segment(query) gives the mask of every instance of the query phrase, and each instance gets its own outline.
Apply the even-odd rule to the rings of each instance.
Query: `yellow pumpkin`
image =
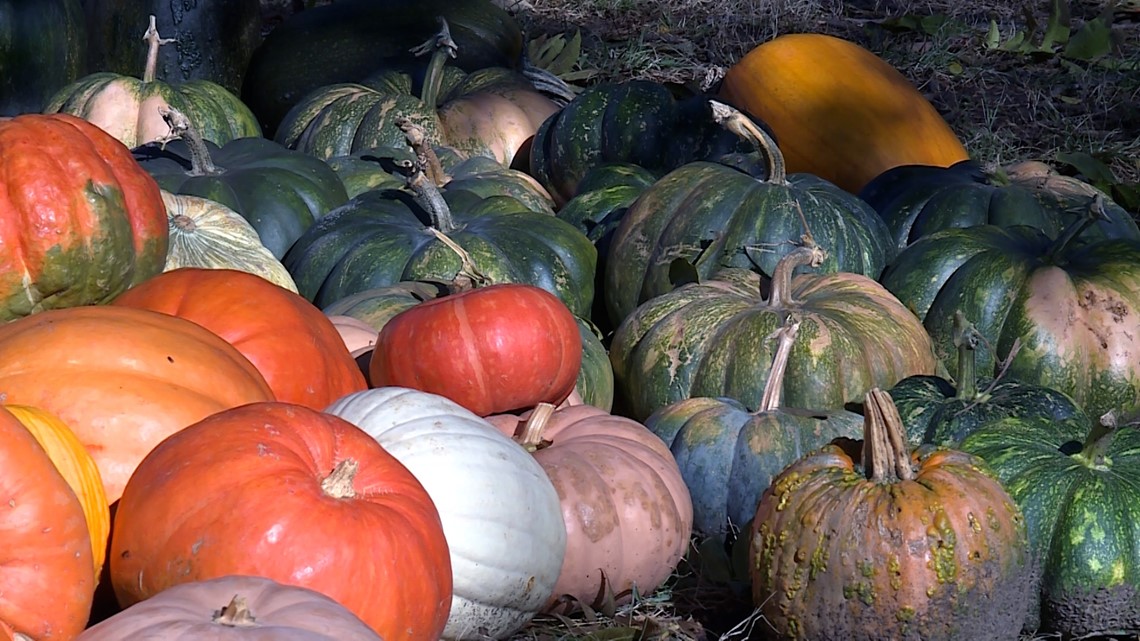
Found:
[[[789,173],[812,173],[856,194],[870,179],[895,166],[915,163],[945,167],[969,157],[957,135],[927,99],[895,68],[871,52],[851,42],[823,34],[785,34],[756,47],[727,71],[718,95],[767,123],[775,134]]]
[[[67,424],[50,412],[35,407],[18,405],[4,405],[5,409],[11,414],[30,432],[45,451],[61,475],[77,496],[82,506],[90,534],[96,577],[100,576],[105,557],[110,528],[110,511],[102,479],[97,466],[85,447]]]

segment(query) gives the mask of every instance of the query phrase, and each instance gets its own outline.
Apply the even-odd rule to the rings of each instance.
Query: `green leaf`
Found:
[[[957,76],[962,74],[964,70],[963,66],[959,62],[955,61],[951,61],[947,66],[947,71],[952,75]]]
[[[1063,44],[1068,41],[1070,33],[1070,12],[1067,0],[1052,0],[1052,5],[1045,32],[1039,48],[1043,50],[1052,50],[1054,44]]]
[[[574,35],[569,41],[565,41],[563,47],[557,56],[546,69],[556,75],[561,76],[572,71],[579,60],[581,53],[581,46],[582,42],[581,31],[577,30]]]
[[[1071,38],[1063,51],[1064,56],[1079,60],[1090,61],[1109,54],[1112,48],[1112,35],[1110,22],[1102,16],[1084,23]]]
[[[1000,38],[1001,35],[996,20],[991,19],[987,33],[984,42],[985,49],[998,49],[1001,43]]]
[[[1116,183],[1117,179],[1108,165],[1088,153],[1082,152],[1061,152],[1056,155],[1057,162],[1070,166],[1084,176],[1089,182],[1110,185]]]

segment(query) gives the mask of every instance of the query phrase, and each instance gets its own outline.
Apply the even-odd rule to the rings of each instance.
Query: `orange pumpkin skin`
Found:
[[[205,327],[231,344],[259,370],[279,401],[300,404],[320,411],[342,396],[367,388],[363,375],[334,326],[321,311],[303,297],[250,273],[228,269],[180,268],[159,275],[125,292],[113,301],[114,305],[147,309],[184,318]]]
[[[289,403],[257,403],[221,412],[183,430],[162,442],[145,458],[126,487],[114,520],[110,563],[112,586],[121,605],[127,607],[174,585],[235,574],[256,575],[318,591],[341,603],[388,641],[438,639],[450,614],[452,575],[449,551],[436,507],[418,480],[369,435],[341,418]],[[349,488],[329,486],[325,481],[345,460],[358,464]]]
[[[445,396],[481,416],[535,406],[542,402],[557,404],[568,398],[575,386],[582,359],[581,339],[574,315],[556,296],[542,289],[529,285],[509,283],[473,289],[418,304],[394,316],[382,327],[370,362],[369,379],[374,387],[393,386],[410,388]]]
[[[817,175],[852,193],[858,193],[872,178],[893,167],[912,163],[945,167],[969,157],[964,145],[937,111],[899,71],[873,53],[849,41],[823,34],[786,34],[755,47],[727,71],[718,93],[721,97],[764,121],[772,128],[785,159],[788,173],[803,172]]]
[[[146,310],[109,306],[92,306],[45,311],[0,326],[0,396],[5,402],[42,408],[63,420],[88,449],[99,468],[108,502],[117,500],[134,468],[153,447],[167,436],[215,412],[251,402],[273,400],[273,394],[258,370],[228,343],[207,330],[187,320]]]
[[[51,459],[34,437],[10,412],[0,406],[0,508],[0,608],[0,619],[14,631],[35,639],[72,639],[82,631],[90,613],[96,582],[90,537],[83,509],[78,499]]]
[[[0,322],[48,309],[106,302],[125,289],[163,271],[169,237],[167,217],[158,184],[134,160],[129,149],[97,127],[75,116],[26,114],[0,122]]]

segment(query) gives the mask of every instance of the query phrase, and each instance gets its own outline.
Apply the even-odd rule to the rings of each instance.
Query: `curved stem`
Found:
[[[798,331],[801,324],[799,320],[793,320],[789,318],[783,325],[768,336],[768,341],[775,338],[778,342],[770,369],[768,379],[765,385],[759,407],[755,413],[770,412],[778,409],[782,401],[782,394],[785,375],[790,354]]]
[[[417,157],[417,161],[424,165],[427,177],[438,187],[442,187],[451,180],[451,176],[444,171],[440,159],[427,139],[427,135],[423,128],[413,122],[410,118],[401,117],[396,120],[395,124],[404,134],[407,141]]]
[[[481,272],[468,252],[461,246],[444,233],[432,227],[428,229],[441,242],[460,257],[461,266],[452,282],[447,284],[452,293],[484,286],[491,283],[491,279]]]
[[[765,182],[777,183],[781,184],[786,183],[786,170],[783,156],[775,142],[765,131],[737,109],[716,100],[709,100],[714,121],[727,129],[732,133],[752,144],[764,157],[767,167],[767,177]]]
[[[826,252],[813,243],[809,242],[798,247],[780,259],[773,270],[771,281],[771,289],[767,305],[776,308],[787,307],[796,303],[791,294],[791,280],[796,268],[803,266],[818,267],[826,257]]]
[[[1089,227],[1100,220],[1109,218],[1104,206],[1104,198],[1100,193],[1096,194],[1085,215],[1065,228],[1052,243],[1045,256],[1047,262],[1054,263],[1057,257],[1063,253],[1073,241],[1077,238]]]
[[[148,51],[142,79],[142,83],[152,83],[155,79],[156,73],[158,52],[161,45],[175,42],[174,38],[161,38],[158,33],[156,23],[156,15],[149,15],[149,26],[142,39],[148,44]]]
[[[531,453],[547,446],[552,442],[543,439],[543,434],[556,408],[552,404],[543,402],[537,405],[531,412],[522,429],[522,433],[518,438],[518,442]]]
[[[957,310],[954,315],[953,334],[953,341],[957,349],[958,362],[956,386],[957,390],[956,398],[964,400],[972,400],[978,396],[976,373],[976,349],[981,339],[981,335],[973,324],[967,320],[961,310]]]
[[[446,234],[455,230],[455,226],[450,209],[438,187],[425,175],[424,168],[417,163],[409,163],[411,171],[406,175],[406,185],[414,194],[417,202],[428,212],[432,227]]]
[[[198,131],[194,128],[185,114],[175,108],[160,108],[160,114],[170,128],[170,132],[156,141],[163,145],[175,139],[181,139],[185,141],[191,157],[191,168],[189,174],[193,176],[216,175],[222,174],[225,170],[215,166],[210,155],[205,142]]]
[[[915,475],[910,462],[910,454],[903,432],[902,420],[889,393],[875,387],[866,394],[864,405],[865,411],[863,457],[864,473],[869,480],[876,482],[912,481]]]
[[[256,619],[249,608],[248,603],[246,598],[240,595],[235,595],[227,605],[215,613],[212,619],[213,622],[230,627],[248,627],[256,625]]]
[[[432,108],[437,107],[445,66],[447,61],[457,56],[458,46],[452,38],[447,20],[439,15],[438,20],[441,25],[440,31],[431,38],[420,45],[411,49],[412,54],[419,56],[431,53],[424,79],[420,97],[422,102]]]

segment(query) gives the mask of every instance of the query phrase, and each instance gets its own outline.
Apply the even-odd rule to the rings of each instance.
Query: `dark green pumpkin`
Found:
[[[884,218],[900,249],[929,233],[951,227],[962,228],[986,224],[1001,226],[1025,225],[1037,228],[1050,237],[1056,237],[1066,225],[1081,217],[1099,191],[1076,178],[1061,175],[1040,162],[1021,162],[989,173],[975,160],[965,160],[946,168],[921,165],[905,165],[888,170],[867,184],[859,195]],[[1084,235],[1084,240],[1092,241],[1110,238],[1140,238],[1140,231],[1129,213],[1105,197],[1105,217]]]
[[[1029,587],[1032,597],[1025,629],[1058,634],[1067,639],[1133,634],[1140,630],[1140,433],[1133,424],[1113,428],[1094,421],[1072,419],[1058,421],[1040,417],[1026,420],[1009,418],[986,426],[965,439],[959,448],[985,459],[1025,515],[1036,578]]]
[[[952,368],[957,352],[953,339],[954,312],[962,311],[992,343],[977,346],[978,371],[996,376],[999,362],[1007,358],[1016,340],[1021,346],[1006,371],[1008,377],[1064,392],[1094,417],[1113,408],[1140,408],[1140,273],[1140,240],[1111,240],[1080,244],[1071,242],[1092,222],[1087,218],[1070,226],[1057,240],[1027,226],[954,228],[932,233],[909,245],[883,275],[882,283],[921,318],[943,363]]]
[[[187,132],[182,139],[165,144],[151,143],[133,149],[135,159],[167,191],[204,197],[226,205],[243,216],[256,230],[263,244],[279,259],[315,220],[348,200],[343,184],[333,169],[319,159],[283,147],[267,139],[251,137],[235,139],[220,147]]]
[[[644,303],[618,327],[610,347],[617,389],[617,405],[630,416],[641,421],[662,407],[690,397],[726,397],[739,401],[752,412],[760,407],[763,385],[769,374],[774,352],[766,338],[792,314],[802,321],[789,361],[784,388],[784,407],[832,410],[861,399],[871,387],[890,387],[906,376],[934,373],[936,363],[929,338],[915,316],[875,281],[852,273],[801,274],[792,279],[793,270],[821,262],[819,247],[801,247],[783,257],[775,270],[767,300],[761,296],[761,276],[749,270],[728,268],[702,283],[691,283]]]
[[[87,38],[80,0],[0,0],[0,117],[14,116],[26,113],[40,113],[54,93],[87,72],[86,54]]]
[[[737,110],[721,105],[717,107],[726,128],[736,132],[769,160],[767,169],[761,178],[724,164],[700,161],[689,163],[669,173],[645,191],[627,211],[613,235],[606,262],[604,297],[609,317],[616,325],[642,303],[673,289],[677,283],[676,262],[681,261],[690,264],[699,278],[707,278],[723,267],[749,268],[769,277],[781,257],[793,250],[801,237],[809,236],[829,253],[821,271],[844,271],[877,278],[895,252],[883,220],[865,203],[832,184],[809,174],[784,175],[783,159],[772,138]]]
[[[926,443],[954,448],[967,436],[986,424],[1006,418],[1023,418],[1042,417],[1054,420],[1073,419],[1088,420],[1084,412],[1067,394],[1049,388],[1028,384],[1008,377],[976,376],[975,350],[985,339],[960,311],[955,316],[953,338],[957,351],[956,384],[942,377],[921,375],[905,378],[889,391],[903,420],[908,440],[915,445]]]

